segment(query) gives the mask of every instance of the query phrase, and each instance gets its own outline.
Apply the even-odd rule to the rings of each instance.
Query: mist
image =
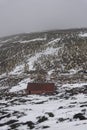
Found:
[[[3,36],[15,34],[21,33],[25,33],[32,32],[50,30],[55,29],[59,29],[76,28],[87,27],[87,18],[86,14],[87,10],[87,0],[0,0],[0,37]]]

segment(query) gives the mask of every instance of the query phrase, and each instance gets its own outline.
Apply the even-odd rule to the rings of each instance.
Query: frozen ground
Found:
[[[83,90],[84,86],[87,86],[87,83],[77,84],[66,84],[58,88],[57,91],[58,93],[49,96],[47,95],[21,95],[17,93],[17,95],[10,95],[10,94],[12,91],[12,90],[16,91],[20,90],[20,86],[23,90],[26,83],[24,85],[22,81],[18,86],[12,88],[9,93],[8,97],[6,97],[0,98],[0,108],[1,106],[0,115],[0,130],[9,130],[13,129],[20,130],[34,129],[32,130],[40,129],[38,130],[44,129],[51,130],[55,129],[56,130],[65,130],[69,129],[80,130],[86,130],[87,128],[87,96]],[[79,86],[80,90],[82,87],[82,91],[81,92],[76,94],[72,94],[72,91],[73,88],[78,88]],[[78,114],[78,115],[76,118],[75,115]],[[71,91],[69,91],[67,90],[71,90]],[[66,92],[66,90],[67,91],[67,95]]]
[[[40,130],[44,129],[51,130],[55,129],[56,130],[86,130],[87,128],[87,69],[83,70],[81,66],[77,66],[71,69],[71,68],[65,71],[64,70],[65,65],[66,61],[66,55],[68,53],[63,53],[64,51],[64,45],[68,43],[72,43],[72,40],[74,40],[78,41],[78,39],[82,40],[86,42],[87,33],[85,32],[80,32],[78,33],[77,33],[75,38],[78,38],[74,39],[74,34],[69,35],[68,32],[66,35],[65,33],[61,34],[61,33],[53,35],[51,34],[42,36],[34,37],[36,36],[31,36],[31,38],[26,36],[22,37],[22,36],[18,37],[18,36],[13,37],[13,39],[9,38],[4,39],[0,41],[0,47],[7,49],[2,46],[10,42],[12,44],[17,45],[14,43],[18,42],[18,46],[20,43],[22,47],[23,44],[23,52],[26,44],[29,48],[28,44],[35,43],[32,45],[35,45],[41,42],[42,44],[40,50],[33,50],[32,55],[28,54],[24,57],[26,57],[27,64],[29,65],[29,71],[31,72],[25,73],[24,70],[24,62],[21,61],[19,65],[16,63],[14,68],[7,74],[8,73],[2,73],[0,76],[0,130],[29,130],[31,129],[36,130]],[[46,66],[46,78],[47,80],[55,83],[57,88],[56,92],[52,95],[48,95],[44,94],[40,95],[26,95],[25,91],[28,82],[33,82],[40,72],[34,66],[35,62],[40,64],[42,68],[41,68],[43,71]],[[68,46],[65,46],[65,52],[68,51],[66,50]],[[58,54],[58,53],[60,50],[60,55],[58,58]],[[65,56],[64,59],[65,58],[63,63],[63,57],[64,56]],[[64,55],[61,55],[61,53],[64,54]],[[72,39],[70,42],[71,37]],[[84,54],[83,57],[81,58],[84,58]],[[38,46],[33,46],[36,47]],[[20,47],[19,50],[20,52]],[[2,48],[1,51],[2,53]],[[7,53],[8,55],[8,50]],[[82,62],[85,63],[87,62]],[[43,73],[42,76],[43,78]]]

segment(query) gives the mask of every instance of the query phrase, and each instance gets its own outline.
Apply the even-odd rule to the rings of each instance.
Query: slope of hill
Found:
[[[53,130],[54,128],[57,130],[67,130],[69,129],[82,130],[87,128],[87,109],[86,111],[87,103],[87,29],[75,29],[71,30],[58,30],[38,33],[24,34],[17,35],[1,38],[0,39],[0,104],[1,108],[0,113],[0,130],[10,130],[14,129],[16,130],[37,129],[41,130],[42,129]],[[57,87],[56,93],[50,96],[46,95],[27,95],[23,93],[26,88],[28,82],[54,82]]]

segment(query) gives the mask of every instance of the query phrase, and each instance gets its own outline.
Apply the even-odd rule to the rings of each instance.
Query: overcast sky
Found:
[[[83,27],[87,27],[87,0],[0,0],[0,37],[3,36],[12,34],[28,32],[41,31],[53,29],[61,29],[68,28]]]

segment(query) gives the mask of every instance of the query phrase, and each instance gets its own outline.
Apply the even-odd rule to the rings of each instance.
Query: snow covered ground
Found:
[[[10,130],[14,128],[18,130],[25,130],[30,129],[37,130],[35,129],[42,130],[40,129],[54,130],[52,129],[59,130],[70,130],[68,129],[75,130],[86,130],[87,126],[87,96],[84,92],[83,90],[84,86],[87,86],[87,82],[83,83],[65,84],[59,87],[57,87],[57,93],[53,95],[18,95],[18,93],[21,89],[22,90],[26,89],[26,86],[29,81],[29,78],[27,78],[18,83],[18,85],[12,87],[9,91],[9,96],[0,98],[0,104],[1,108],[0,113],[0,130]],[[72,89],[76,88],[75,89],[79,88],[82,89],[81,93],[78,93],[73,95],[72,93]],[[79,115],[78,118],[74,118],[76,114],[78,114],[80,113],[80,116]],[[16,96],[12,95],[13,92],[17,92],[17,94]],[[85,117],[81,120],[81,119],[80,117],[81,116]],[[71,90],[69,91],[66,90]]]
[[[1,111],[4,111],[2,112],[7,114],[1,114],[0,113],[1,117],[0,126],[1,124],[0,130],[7,130],[12,128],[15,123],[16,126],[14,127],[18,127],[15,129],[20,130],[24,130],[29,129],[28,122],[31,121],[34,123],[33,130],[39,129],[38,130],[44,129],[51,130],[55,129],[56,130],[65,130],[69,129],[73,130],[86,130],[87,126],[87,119],[81,120],[78,118],[76,119],[74,118],[75,114],[81,113],[86,119],[87,117],[87,95],[83,94],[83,93],[71,96],[67,98],[62,97],[63,92],[61,90],[61,93],[49,96],[45,95],[29,95],[18,97],[8,98],[7,100],[3,98],[4,99],[0,99],[1,107]],[[87,85],[87,83],[83,83],[85,84],[79,84],[69,85],[69,84],[64,86],[64,85],[61,87],[67,87],[71,88],[73,86],[76,88],[78,86],[82,87],[83,85]],[[18,121],[10,124],[7,122],[9,121],[13,121]],[[16,87],[15,90],[20,88],[20,84],[17,89]],[[6,121],[9,125],[6,125],[5,126]],[[45,118],[41,120],[40,120],[41,118]],[[9,117],[8,115],[9,113]],[[5,119],[4,117],[5,115]],[[18,124],[20,125],[17,125]]]

